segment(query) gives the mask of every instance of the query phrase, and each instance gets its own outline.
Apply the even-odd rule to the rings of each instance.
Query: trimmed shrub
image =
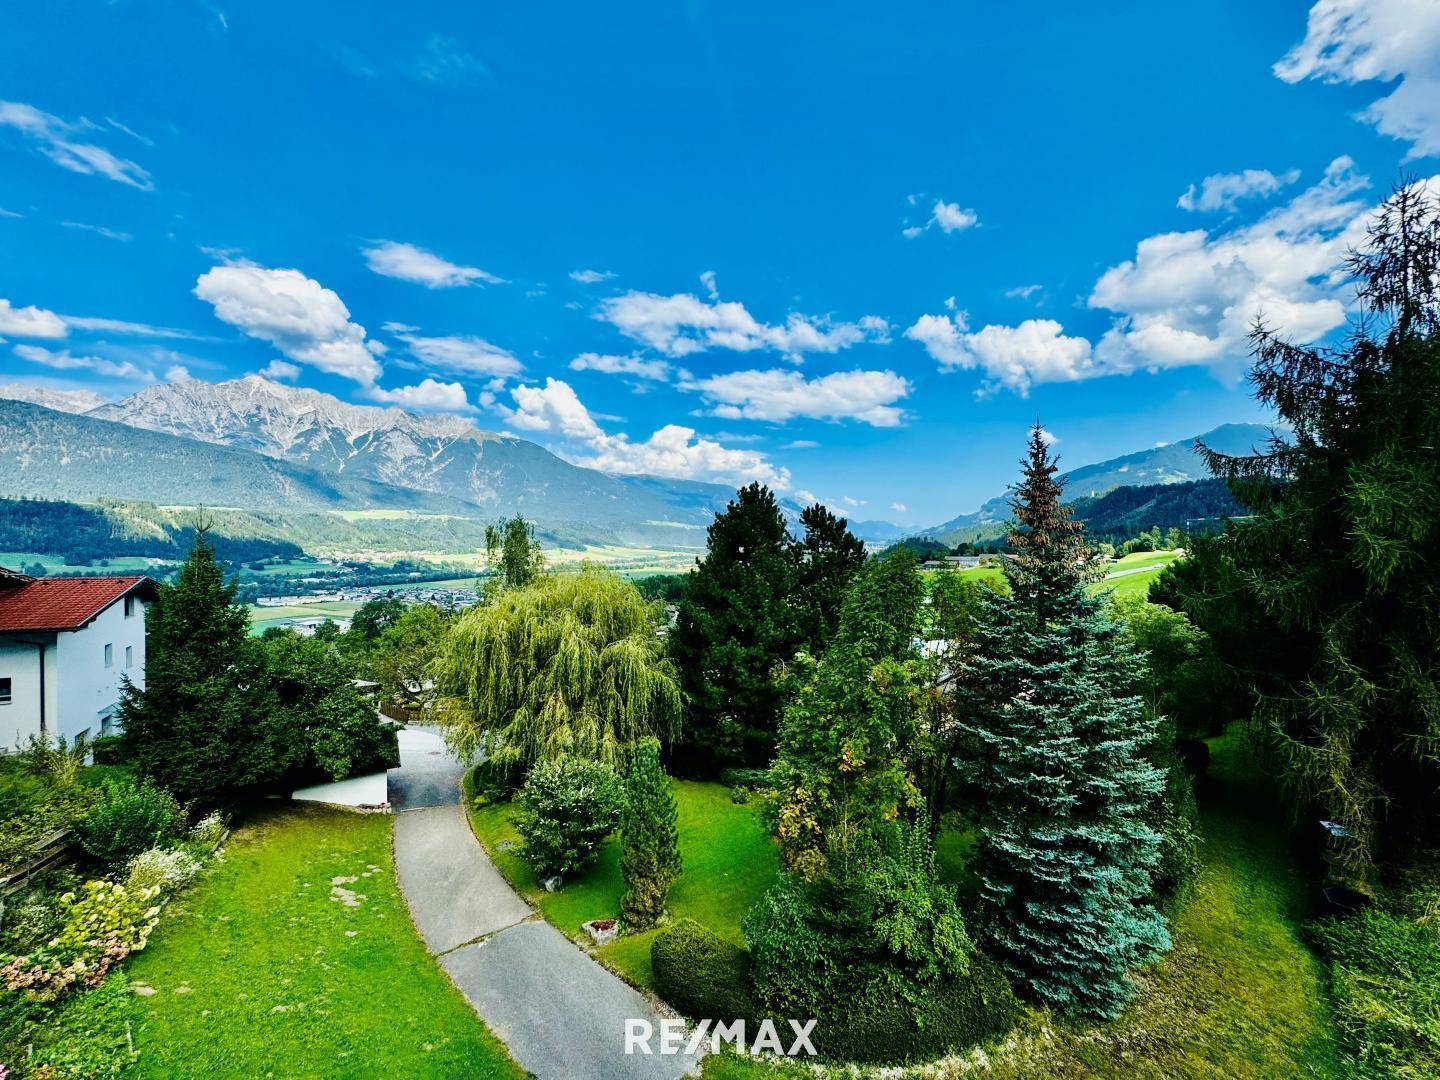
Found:
[[[820,1017],[811,1039],[820,1055],[833,1060],[877,1064],[930,1060],[1003,1034],[1015,1024],[1021,1009],[1005,977],[993,960],[975,953],[966,974],[939,986],[914,1005],[901,1001],[878,1007],[861,1007],[843,1001]],[[744,1018],[751,1031],[765,1016],[750,990],[750,957],[746,950],[686,918],[656,934],[650,953],[656,986],[663,999],[687,1017],[727,1022]]]
[[[621,822],[622,849],[620,867],[626,890],[621,901],[621,914],[628,930],[639,931],[655,926],[664,915],[668,892],[683,868],[678,845],[677,807],[668,777],[660,765],[658,740],[646,739],[638,745],[625,781],[625,796]]]
[[[934,1059],[1007,1032],[1017,1020],[1021,1009],[1004,975],[994,962],[977,953],[971,957],[969,973],[937,987],[917,1007],[904,1002],[821,1017],[811,1040],[819,1053],[827,1058],[871,1064],[913,1062]]]
[[[199,872],[201,863],[186,851],[175,849],[156,847],[143,852],[131,861],[125,885],[132,890],[156,889],[161,893],[171,893],[188,885]]]
[[[86,853],[108,867],[120,867],[149,848],[168,845],[177,838],[183,824],[182,811],[173,796],[148,781],[138,784],[106,782],[99,798],[80,821],[78,831],[81,844]]]
[[[726,1022],[755,1018],[759,1010],[750,991],[749,955],[742,947],[717,935],[692,919],[683,918],[656,934],[651,947],[651,957],[656,987],[662,998],[680,1012],[694,1019],[709,1019]]]
[[[519,796],[520,807],[514,820],[523,842],[520,854],[540,878],[569,875],[591,863],[601,842],[613,831],[619,821],[621,805],[620,785],[611,767],[601,763],[564,756],[533,767]]]

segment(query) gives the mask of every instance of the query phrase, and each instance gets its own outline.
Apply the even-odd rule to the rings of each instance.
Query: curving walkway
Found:
[[[398,813],[394,829],[394,853],[399,883],[422,939],[479,1015],[506,1044],[517,1063],[543,1080],[671,1080],[698,1071],[699,1055],[658,1055],[661,1016],[646,998],[594,960],[538,915],[505,881],[474,836],[457,800]],[[624,1054],[627,1019],[648,1020],[656,1034],[652,1042],[657,1054]],[[400,788],[408,793],[445,789],[428,777],[399,778]],[[402,767],[391,772],[391,791],[395,793],[397,777],[411,767],[402,743]],[[420,771],[438,771],[426,748]]]

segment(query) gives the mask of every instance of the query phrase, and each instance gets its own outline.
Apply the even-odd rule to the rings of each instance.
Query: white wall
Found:
[[[71,740],[84,731],[93,739],[105,732],[105,719],[119,703],[122,677],[127,674],[137,686],[144,687],[145,651],[144,604],[136,598],[129,618],[123,614],[124,600],[116,601],[85,627],[77,631],[60,633],[55,648],[57,663],[58,716],[51,714],[51,732]],[[108,670],[104,665],[104,645],[112,645],[113,664]],[[125,666],[125,648],[131,647],[131,667]],[[109,733],[118,733],[118,726],[111,724]]]
[[[0,677],[11,678],[12,700],[9,705],[0,705],[0,749],[13,750],[22,748],[31,737],[39,734],[40,711],[39,704],[39,650],[36,644],[17,641],[9,637],[0,638]],[[47,649],[47,681],[53,676],[53,642]],[[51,684],[47,689],[49,715],[53,716],[56,697]],[[38,640],[42,638],[53,640],[53,635],[30,635]]]

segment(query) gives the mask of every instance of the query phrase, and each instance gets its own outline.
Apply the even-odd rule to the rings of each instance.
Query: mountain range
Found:
[[[0,488],[8,493],[85,502],[106,498],[277,511],[396,510],[487,520],[521,512],[543,530],[586,542],[686,548],[704,546],[704,528],[734,494],[730,486],[651,476],[615,476],[572,464],[527,439],[481,429],[468,419],[346,403],[318,391],[288,386],[256,375],[221,383],[188,380],[151,386],[116,402],[104,402],[88,391],[62,391],[28,385],[0,385],[0,398],[13,398],[0,413]],[[1203,435],[1075,469],[1064,475],[1068,500],[1101,496],[1117,488],[1198,481],[1208,476],[1193,447],[1200,441],[1226,453],[1247,453],[1269,440],[1270,428],[1228,423]],[[978,509],[918,533],[948,543],[994,533],[1009,516],[1007,496],[996,496]],[[892,542],[908,532],[887,521],[851,522],[855,534],[871,542]],[[782,499],[782,509],[794,522],[801,506]]]
[[[1275,430],[1263,424],[1223,424],[1201,435],[1077,468],[1061,475],[1066,501],[1097,498],[1122,487],[1142,488],[1207,480],[1211,475],[1196,450],[1199,443],[1225,454],[1244,455],[1265,449]],[[977,511],[960,515],[917,534],[948,544],[1000,535],[1002,524],[1010,519],[1010,496],[1006,493],[987,500]]]

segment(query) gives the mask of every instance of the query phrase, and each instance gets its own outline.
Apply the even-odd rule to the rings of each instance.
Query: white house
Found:
[[[23,748],[31,737],[43,734],[71,739],[83,734],[92,738],[111,733],[124,676],[143,688],[145,668],[145,605],[154,595],[155,583],[143,576],[34,578],[0,568],[0,753]]]

